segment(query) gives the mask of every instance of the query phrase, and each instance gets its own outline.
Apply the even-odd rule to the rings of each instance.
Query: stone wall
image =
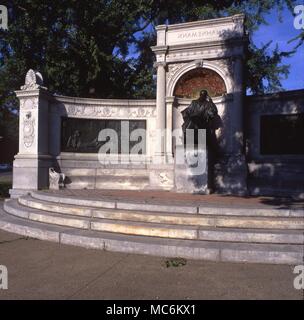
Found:
[[[100,189],[104,188],[115,189],[142,189],[149,186],[149,177],[148,164],[154,151],[153,132],[155,128],[155,100],[125,100],[103,99],[104,100],[65,97],[59,96],[53,96],[50,106],[49,131],[50,148],[50,152],[55,162],[54,166],[57,170],[65,173],[67,177],[66,182],[66,188],[75,188]],[[113,120],[144,120],[146,123],[146,152],[142,155],[134,155],[124,154],[112,155],[93,153],[63,152],[60,150],[61,142],[60,136],[61,118]]]
[[[156,141],[155,143],[156,111],[156,100],[135,100],[93,99],[59,96],[51,94],[43,85],[42,75],[30,69],[26,76],[25,85],[16,93],[20,101],[19,126],[19,151],[15,158],[13,166],[13,188],[11,192],[12,197],[25,193],[29,190],[45,189],[49,188],[49,168],[54,167],[57,172],[63,172],[66,176],[66,187],[79,189],[110,188],[142,189],[148,187],[151,179],[150,160],[155,151]],[[78,150],[65,150],[62,146],[62,131],[63,119],[78,119],[77,124],[81,120],[108,121],[137,123],[146,128],[144,153],[140,154],[123,153],[119,154],[110,154],[96,152],[97,148],[93,152],[83,153]],[[159,176],[160,181],[165,180],[163,176]]]
[[[248,184],[249,190],[252,194],[275,195],[273,194],[286,196],[291,195],[304,196],[304,153],[302,152],[304,145],[304,137],[300,136],[303,131],[299,125],[304,113],[304,90],[295,90],[260,96],[255,96],[247,97],[244,107],[246,117],[245,126],[248,172]],[[299,119],[296,123],[292,122],[276,127],[275,124],[271,130],[264,130],[264,137],[263,135],[263,123],[261,122],[266,116],[270,119],[280,116],[286,116],[287,121],[296,117]],[[273,143],[276,144],[276,153],[272,154],[268,152],[263,151],[262,143],[265,139],[269,140],[273,139]],[[298,149],[293,147],[293,154],[289,154],[284,150],[288,150],[285,145],[290,138],[294,140],[293,145],[298,145]],[[297,136],[290,136],[295,134],[296,130],[299,131]],[[298,126],[296,128],[288,127],[294,125]],[[271,121],[268,121],[268,125],[271,126]],[[277,147],[281,142],[281,148]],[[286,132],[281,131],[285,128]],[[276,120],[274,124],[279,123]],[[289,117],[293,114],[293,118]],[[277,141],[281,137],[281,141]],[[286,139],[283,138],[286,134]]]
[[[13,178],[13,188],[12,195],[17,195],[28,190],[48,188],[49,183],[48,170],[53,167],[67,176],[66,188],[91,189],[159,189],[174,190],[174,151],[179,137],[172,136],[172,132],[181,128],[182,122],[181,111],[189,105],[191,99],[166,97],[166,150],[172,152],[166,163],[155,164],[154,157],[160,142],[156,140],[155,134],[157,127],[156,100],[135,100],[91,99],[59,96],[53,95],[35,81],[16,92],[20,100],[19,143],[19,153],[15,156]],[[239,194],[239,190],[245,190],[243,177],[244,166],[247,166],[248,176],[246,183],[250,194],[259,195],[290,195],[303,196],[304,164],[302,125],[304,112],[304,89],[268,95],[247,97],[243,106],[244,114],[244,127],[246,154],[246,163],[243,156],[237,153],[234,131],[234,123],[237,112],[234,94],[228,94],[213,98],[219,113],[219,121],[216,134],[223,157],[215,166],[216,192]],[[125,120],[145,121],[146,133],[145,153],[141,155],[123,154],[112,155],[95,153],[65,152],[62,148],[62,119]],[[273,138],[277,148],[281,146],[278,137],[282,140],[282,152],[272,154],[261,148],[261,142],[267,141],[269,150]],[[286,128],[288,137],[284,139],[282,128]],[[292,149],[285,146],[292,139]],[[297,150],[292,154],[287,154],[286,150]],[[272,123],[284,123],[277,128]],[[32,72],[32,77],[37,77]]]

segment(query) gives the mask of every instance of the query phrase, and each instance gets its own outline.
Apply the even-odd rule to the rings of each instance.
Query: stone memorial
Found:
[[[297,137],[302,134],[303,106],[303,91],[297,91],[259,97],[245,97],[243,73],[247,40],[244,24],[244,15],[235,15],[229,17],[171,25],[157,25],[157,44],[151,48],[156,57],[157,87],[156,100],[127,100],[76,98],[51,94],[44,85],[42,74],[30,69],[25,78],[25,83],[16,94],[20,101],[19,138],[19,151],[15,158],[13,166],[13,187],[10,192],[12,197],[17,197],[31,190],[47,189],[52,184],[49,169],[53,168],[66,176],[65,188],[78,189],[97,189],[168,190],[182,192],[207,193],[211,192],[240,195],[249,194],[273,194],[287,191],[294,194],[293,182],[302,177],[303,145]],[[289,133],[282,138],[284,149],[272,134],[271,128],[278,125]],[[194,139],[184,146],[187,129],[195,130]],[[200,136],[203,140],[207,139],[203,148],[197,143]],[[202,164],[198,173],[195,167],[195,161]],[[283,178],[281,172],[288,172]]]
[[[13,162],[13,185],[10,191],[11,199],[4,200],[4,211],[0,218],[0,229],[36,238],[97,249],[216,261],[300,264],[303,260],[303,211],[298,206],[300,202],[285,202],[287,196],[304,200],[304,147],[303,143],[304,113],[304,90],[246,97],[244,75],[247,39],[243,14],[229,17],[171,25],[157,25],[157,44],[151,48],[156,57],[157,78],[156,99],[142,100],[94,99],[54,95],[44,86],[42,74],[30,69],[25,78],[25,83],[16,94],[20,101],[19,124],[19,151]],[[193,194],[210,194],[284,196],[281,203],[265,197],[245,199],[198,196]]]

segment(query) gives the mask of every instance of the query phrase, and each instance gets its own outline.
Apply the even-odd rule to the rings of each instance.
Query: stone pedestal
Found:
[[[150,189],[159,190],[172,190],[174,186],[174,166],[171,164],[167,164],[163,163],[165,164],[150,164],[148,168],[149,176],[149,187]]]
[[[215,187],[217,192],[220,193],[235,195],[240,195],[242,196],[247,195],[247,168],[245,156],[240,154],[238,155],[225,155],[215,166]]]
[[[26,76],[25,85],[21,87],[20,91],[15,92],[20,101],[19,124],[19,151],[15,158],[13,165],[13,188],[10,192],[11,196],[22,194],[29,190],[34,190],[48,188],[48,174],[49,168],[52,164],[52,159],[48,152],[48,144],[49,140],[48,133],[48,107],[50,97],[46,88],[42,87],[43,82],[40,74],[30,69]]]
[[[208,177],[208,153],[206,148],[194,149],[196,148],[189,148],[185,151],[184,146],[177,146],[176,151],[177,151],[175,161],[175,186],[176,192],[180,192],[204,194],[208,194],[210,193]]]

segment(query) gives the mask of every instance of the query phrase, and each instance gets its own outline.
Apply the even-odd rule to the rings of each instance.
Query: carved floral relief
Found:
[[[26,148],[27,146],[27,148],[31,147],[34,141],[35,135],[35,120],[32,116],[32,114],[31,112],[27,112],[24,117],[23,122],[23,142]]]

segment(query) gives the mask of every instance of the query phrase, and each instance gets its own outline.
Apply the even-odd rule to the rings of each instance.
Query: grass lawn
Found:
[[[11,189],[12,185],[12,173],[10,172],[3,172],[5,173],[0,173],[0,200],[2,200],[9,197],[9,189]]]

